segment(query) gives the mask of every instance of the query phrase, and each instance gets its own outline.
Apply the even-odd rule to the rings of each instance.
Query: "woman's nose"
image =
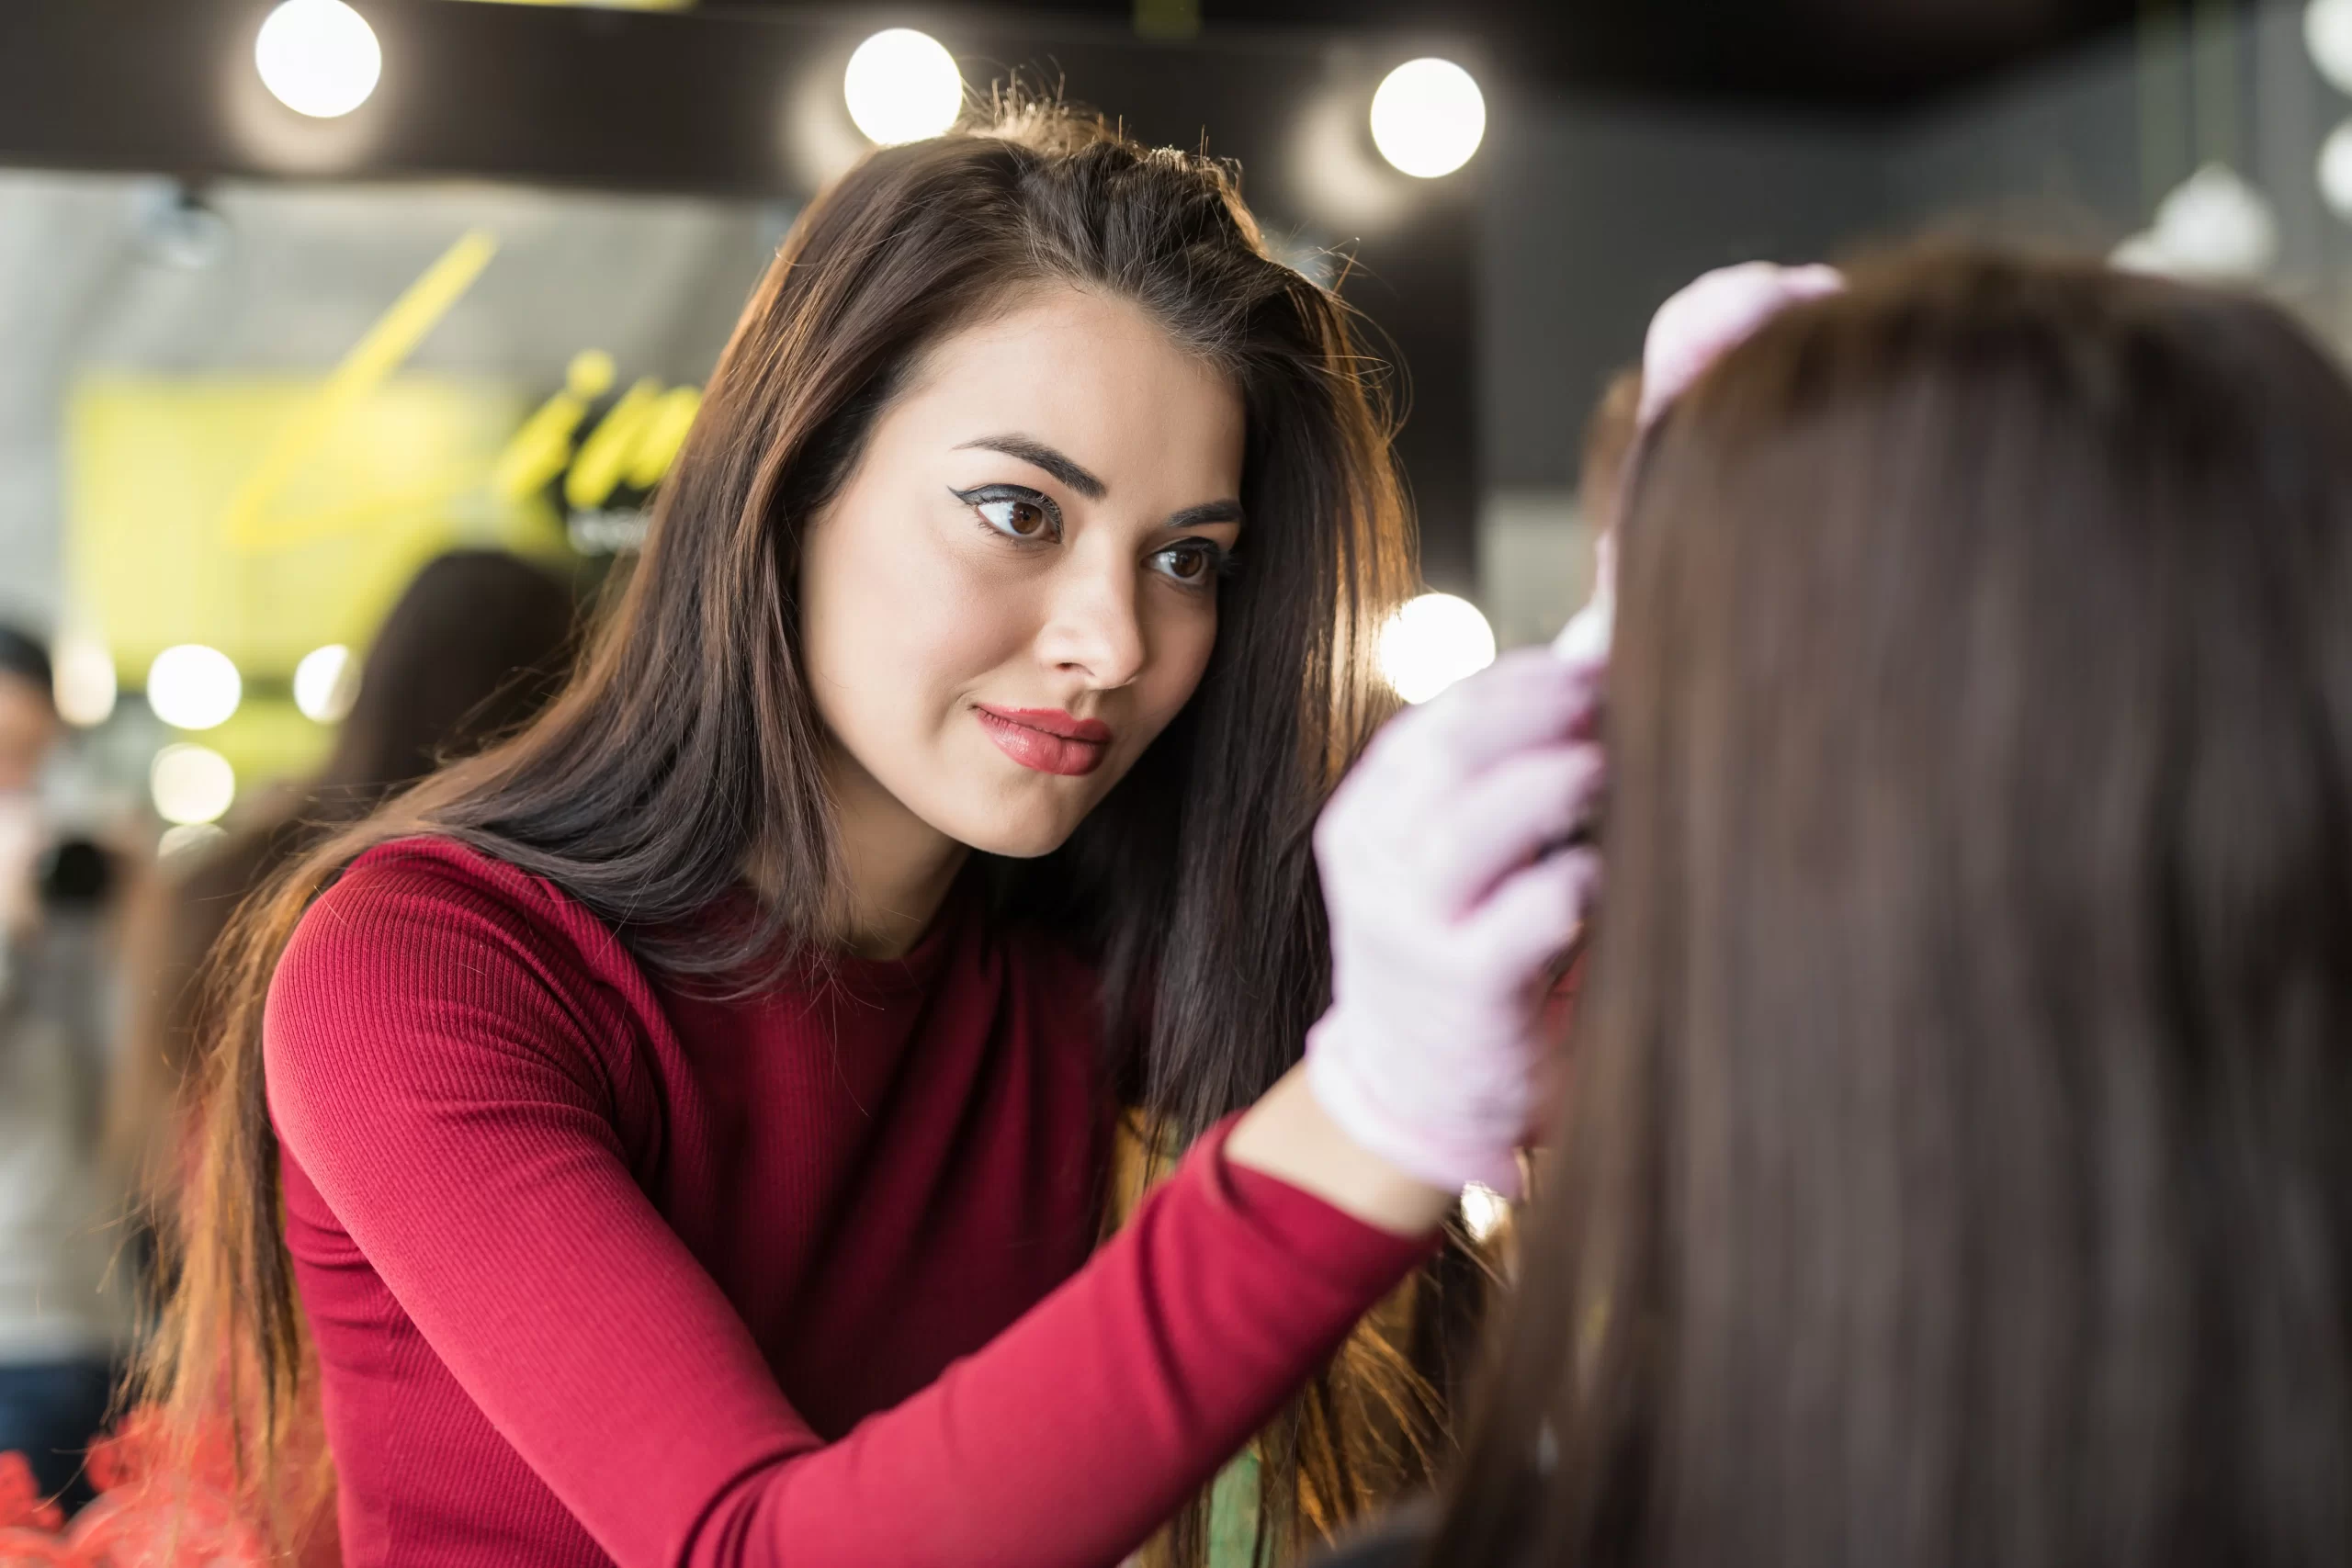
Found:
[[[1139,677],[1148,654],[1139,617],[1133,564],[1122,560],[1071,563],[1057,578],[1035,649],[1042,662],[1057,671],[1080,673],[1091,688],[1108,690],[1125,686]]]

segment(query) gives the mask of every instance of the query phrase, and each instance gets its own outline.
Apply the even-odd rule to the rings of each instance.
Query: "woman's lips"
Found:
[[[979,705],[976,710],[985,733],[1005,754],[1020,764],[1038,772],[1069,776],[1085,775],[1102,765],[1114,732],[1100,720],[1078,718],[1062,710],[1011,708]]]

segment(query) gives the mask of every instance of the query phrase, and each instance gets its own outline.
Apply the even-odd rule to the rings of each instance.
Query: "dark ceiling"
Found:
[[[1268,27],[1440,32],[1476,38],[1490,56],[1534,85],[1558,90],[1782,104],[1833,109],[1894,109],[1990,79],[2007,70],[2130,26],[2144,8],[2185,13],[2190,4],[2253,4],[2256,0],[1022,0],[1011,6],[978,0],[916,0],[922,10],[945,15],[960,11],[1087,19],[1119,27],[1133,25],[1139,6],[1160,16],[1196,14],[1205,36]],[[784,4],[790,0],[705,0],[706,5]]]

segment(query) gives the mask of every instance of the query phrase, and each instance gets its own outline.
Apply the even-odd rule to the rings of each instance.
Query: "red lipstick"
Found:
[[[991,740],[1015,762],[1035,771],[1070,777],[1088,774],[1102,764],[1114,732],[1101,720],[1079,718],[1060,709],[1032,709],[978,705],[977,711],[981,726]]]

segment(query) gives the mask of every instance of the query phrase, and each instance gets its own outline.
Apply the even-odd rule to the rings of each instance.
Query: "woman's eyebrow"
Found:
[[[1185,508],[1170,515],[1162,525],[1167,530],[1181,530],[1226,524],[1238,525],[1244,522],[1244,512],[1239,501],[1228,499],[1207,502]]]
[[[1102,500],[1107,493],[1108,486],[1095,475],[1059,451],[1036,440],[1017,434],[982,437],[961,444],[957,449],[984,449],[999,452],[1032,465],[1047,473],[1088,500]]]

